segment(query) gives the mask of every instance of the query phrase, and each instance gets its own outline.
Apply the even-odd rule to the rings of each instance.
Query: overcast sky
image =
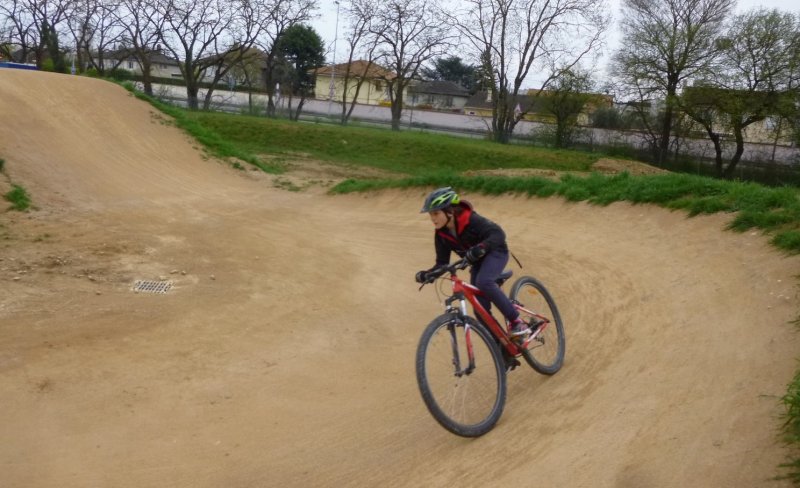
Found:
[[[312,27],[320,34],[328,49],[327,62],[334,61],[333,49],[336,32],[337,6],[333,0],[319,0],[318,17],[311,22]],[[785,11],[793,11],[800,14],[800,6],[792,8],[791,4],[796,4],[796,0],[739,0],[737,4],[737,13],[745,11],[755,7],[762,6],[769,9],[774,8]],[[607,35],[607,46],[605,54],[598,69],[597,81],[602,81],[601,77],[605,77],[603,64],[607,61],[610,53],[616,50],[620,38],[616,25],[612,24]],[[336,54],[335,61],[339,63],[346,61],[347,51],[347,43],[343,40],[345,27],[341,9],[340,12],[338,30],[338,40],[336,44]],[[620,0],[609,0],[615,19],[619,17],[619,10]],[[536,79],[531,79],[531,85],[524,88],[533,88],[536,83]],[[465,59],[466,63],[473,63],[473,60]]]

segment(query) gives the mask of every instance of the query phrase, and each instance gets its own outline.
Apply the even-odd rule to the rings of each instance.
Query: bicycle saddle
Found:
[[[507,270],[500,274],[496,280],[496,282],[498,286],[502,286],[504,282],[508,280],[513,274],[513,270]]]

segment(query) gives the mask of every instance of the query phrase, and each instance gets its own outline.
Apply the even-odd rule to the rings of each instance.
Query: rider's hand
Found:
[[[466,252],[465,256],[468,261],[473,264],[483,257],[486,253],[486,249],[481,245],[477,245],[472,247]]]
[[[415,276],[415,279],[417,283],[424,283],[429,280],[428,279],[428,272],[424,270],[422,271],[418,271]]]

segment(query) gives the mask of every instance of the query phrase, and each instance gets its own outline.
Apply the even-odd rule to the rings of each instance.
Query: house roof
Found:
[[[350,76],[374,79],[392,79],[396,77],[394,73],[376,64],[363,60],[352,61],[349,68]],[[329,76],[334,75],[344,76],[348,69],[348,62],[334,65],[322,67],[311,71],[317,75],[325,75]]]
[[[520,110],[526,113],[536,113],[541,112],[544,98],[552,91],[544,90],[532,89],[527,90],[525,94],[520,94],[515,97],[513,105],[519,104]],[[493,106],[487,91],[478,91],[466,103],[465,108],[492,109]],[[586,102],[588,104],[596,106],[602,105],[611,106],[614,98],[608,95],[593,94],[592,98]]]
[[[267,54],[256,48],[250,48],[245,50],[242,59],[246,61],[256,61],[263,70],[267,65],[266,60]],[[225,63],[226,59],[235,58],[239,55],[238,49],[232,49],[231,51],[221,54],[214,54],[201,59],[205,63],[210,64]]]
[[[409,92],[420,94],[428,94],[449,95],[466,97],[469,96],[469,91],[456,83],[442,80],[443,81],[427,81],[414,85],[409,88]]]
[[[172,65],[177,65],[179,64],[177,60],[167,56],[161,50],[150,50],[148,52],[149,60],[153,63]],[[135,53],[135,50],[131,48],[119,48],[115,50],[105,52],[104,56],[110,59],[122,60],[134,57]],[[94,56],[97,56],[97,53],[93,53]]]

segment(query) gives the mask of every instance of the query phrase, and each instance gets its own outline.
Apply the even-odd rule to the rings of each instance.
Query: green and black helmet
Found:
[[[445,187],[432,191],[426,198],[424,204],[420,213],[425,213],[444,209],[457,204],[460,202],[460,196],[450,187]]]

